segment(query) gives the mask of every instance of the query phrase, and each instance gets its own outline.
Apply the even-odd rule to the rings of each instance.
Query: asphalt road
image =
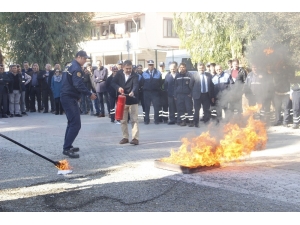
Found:
[[[119,125],[111,123],[108,118],[100,118],[84,115],[82,119],[82,128],[74,144],[80,147],[80,159],[68,159],[73,169],[73,173],[66,175],[57,175],[57,170],[53,164],[0,137],[0,212],[7,212],[299,212],[300,192],[300,158],[299,138],[300,130],[282,127],[269,127],[268,132],[268,140],[266,149],[252,152],[250,156],[236,161],[223,164],[218,168],[191,174],[185,174],[154,167],[154,160],[169,156],[171,148],[176,149],[180,146],[182,137],[188,137],[197,136],[210,128],[200,123],[200,128],[181,127],[162,124],[156,125],[152,122],[148,125],[144,125],[140,119],[140,145],[136,146],[117,144],[122,137]],[[39,113],[30,113],[28,117],[0,119],[0,133],[9,137],[53,160],[57,161],[65,158],[62,154],[62,147],[67,120],[65,116]]]

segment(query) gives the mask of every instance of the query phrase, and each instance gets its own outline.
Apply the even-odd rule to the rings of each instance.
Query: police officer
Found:
[[[93,100],[96,100],[96,95],[88,90],[84,84],[82,78],[83,74],[82,67],[86,61],[89,58],[85,51],[79,51],[76,55],[74,60],[66,66],[64,73],[63,71],[62,85],[60,97],[61,102],[67,118],[68,120],[68,124],[66,130],[64,143],[63,148],[63,154],[68,156],[71,158],[79,158],[79,154],[75,153],[79,151],[79,148],[74,148],[72,144],[77,136],[81,127],[80,113],[80,109],[78,103],[82,92],[88,96]]]
[[[159,124],[159,120],[160,98],[160,94],[162,82],[162,76],[160,71],[154,68],[154,62],[153,60],[149,60],[148,62],[147,60],[148,66],[148,70],[144,71],[142,75],[142,81],[144,99],[145,109],[145,119],[144,124],[149,124],[150,120],[149,115],[151,102],[152,102],[154,109],[154,122],[157,126]]]

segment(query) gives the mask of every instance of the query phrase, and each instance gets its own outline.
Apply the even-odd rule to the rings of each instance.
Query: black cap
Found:
[[[86,59],[90,59],[90,58],[85,51],[80,51],[78,52],[77,53],[75,57],[77,58],[78,57],[85,57]]]
[[[159,65],[161,67],[165,66],[165,63],[164,62],[160,62]]]
[[[211,66],[215,67],[217,65],[214,63],[210,63]]]
[[[120,60],[116,63],[119,65],[123,65],[123,61],[121,60]]]
[[[150,64],[154,64],[154,61],[152,60],[148,60],[147,63]]]

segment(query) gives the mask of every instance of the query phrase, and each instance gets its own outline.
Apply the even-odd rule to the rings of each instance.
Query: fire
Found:
[[[172,149],[170,157],[161,159],[161,161],[188,167],[193,168],[201,166],[211,166],[220,164],[220,163],[238,159],[245,156],[250,155],[251,152],[255,150],[260,150],[265,148],[267,139],[267,134],[265,124],[258,120],[253,120],[253,113],[257,111],[262,105],[258,105],[254,107],[249,107],[244,116],[250,115],[250,116],[245,127],[241,127],[237,124],[233,124],[229,123],[224,126],[223,131],[223,137],[218,140],[210,135],[209,131],[201,134],[201,135],[190,140],[187,138],[182,138],[182,144],[177,152]]]
[[[59,170],[69,170],[73,168],[70,166],[68,161],[66,160],[61,160],[61,162],[60,160],[56,166]]]
[[[269,47],[268,49],[264,49],[264,53],[267,55],[271,54],[275,51]]]

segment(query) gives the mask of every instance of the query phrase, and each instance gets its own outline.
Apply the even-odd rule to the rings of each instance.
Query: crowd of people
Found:
[[[300,90],[299,85],[291,84],[284,68],[275,68],[269,67],[263,68],[253,64],[250,72],[239,66],[239,59],[228,60],[228,67],[224,70],[220,64],[197,62],[197,72],[189,72],[185,63],[171,62],[167,72],[164,62],[159,63],[159,68],[154,68],[154,60],[147,60],[147,69],[140,65],[132,65],[132,72],[138,75],[138,90],[136,98],[142,107],[145,126],[150,123],[150,109],[152,105],[154,112],[154,124],[165,123],[169,125],[176,124],[180,126],[199,127],[200,122],[206,123],[211,120],[218,122],[229,121],[234,117],[238,118],[243,112],[243,105],[246,101],[249,106],[260,104],[261,108],[256,117],[271,125],[279,125],[288,126],[291,115],[289,110],[293,109],[293,128],[299,128],[299,100]],[[55,64],[52,70],[51,64],[47,64],[42,71],[36,62],[30,67],[26,60],[22,67],[18,64],[8,66],[10,71],[4,72],[4,66],[0,64],[0,118],[17,117],[25,116],[29,112],[52,113],[56,115],[65,114],[60,99],[62,72],[60,64]],[[115,120],[115,107],[119,93],[113,86],[113,80],[118,71],[123,71],[123,61],[119,60],[116,64],[106,68],[99,59],[96,67],[88,62],[82,66],[83,74],[82,79],[89,92],[97,94],[97,98],[92,100],[83,93],[78,102],[82,115],[88,114],[99,117],[109,117],[112,123],[121,123]],[[272,108],[275,113],[275,120],[271,118]],[[203,116],[199,116],[201,107],[203,112]],[[128,122],[131,120],[130,115],[128,115]]]

